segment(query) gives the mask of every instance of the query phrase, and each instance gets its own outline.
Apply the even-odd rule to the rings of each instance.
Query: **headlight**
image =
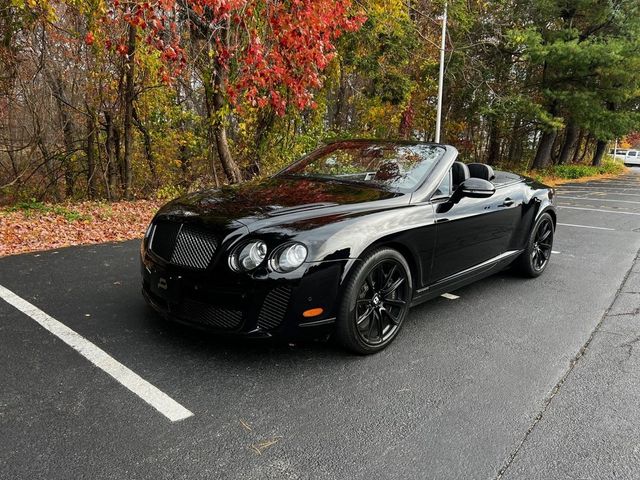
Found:
[[[286,246],[275,253],[271,261],[271,265],[272,269],[281,272],[289,272],[295,270],[303,264],[307,257],[308,251],[305,245],[299,243],[295,243]]]
[[[266,244],[260,240],[255,240],[250,242],[240,249],[235,251],[229,258],[229,264],[232,269],[236,271],[245,271],[252,270],[259,266],[264,260],[266,258],[267,250]]]

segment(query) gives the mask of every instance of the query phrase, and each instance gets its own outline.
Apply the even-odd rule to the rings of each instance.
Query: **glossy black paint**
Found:
[[[276,176],[262,182],[255,182],[187,195],[169,203],[159,210],[153,221],[171,221],[209,232],[220,240],[217,250],[208,268],[199,271],[172,264],[149,249],[149,239],[145,238],[141,247],[143,292],[149,303],[167,318],[191,324],[190,317],[180,310],[186,301],[219,307],[221,312],[241,312],[243,320],[237,327],[218,331],[260,337],[316,337],[331,333],[341,298],[341,287],[356,262],[370,249],[385,246],[397,249],[409,263],[414,284],[413,305],[498,271],[513,261],[523,249],[534,222],[542,212],[549,212],[555,223],[554,193],[552,189],[533,180],[499,171],[491,184],[495,192],[475,195],[455,190],[451,196],[437,197],[435,193],[459,154],[454,147],[444,145],[445,153],[421,185],[411,192],[394,192],[366,186]],[[309,253],[303,266],[289,273],[272,272],[265,263],[252,272],[236,273],[228,265],[227,256],[237,245],[254,238],[263,239],[270,251],[286,242],[295,241],[307,245]],[[260,327],[268,298],[282,309],[282,317],[275,328]],[[323,308],[323,315],[306,319],[302,312],[312,308]],[[488,186],[477,182],[469,182],[479,190]]]

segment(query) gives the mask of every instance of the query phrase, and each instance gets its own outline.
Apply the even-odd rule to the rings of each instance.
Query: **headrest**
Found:
[[[466,164],[457,161],[453,163],[452,170],[452,181],[453,185],[458,185],[468,178],[470,177],[470,173],[469,169]]]
[[[485,164],[477,163],[471,163],[467,165],[470,173],[470,177],[479,178],[489,181],[493,180],[495,178],[495,174],[491,166]]]

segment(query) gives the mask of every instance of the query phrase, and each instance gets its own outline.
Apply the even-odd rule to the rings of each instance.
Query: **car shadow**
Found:
[[[141,297],[136,302],[135,309],[139,313],[134,317],[139,319],[139,325],[154,344],[160,344],[179,355],[193,355],[211,360],[218,359],[231,364],[238,362],[243,364],[258,363],[262,364],[279,361],[302,359],[309,360],[332,359],[338,363],[345,360],[356,361],[371,358],[347,351],[332,338],[321,338],[316,340],[290,341],[275,339],[253,339],[228,335],[222,335],[164,319],[147,305]],[[451,308],[456,305],[449,300],[439,297],[412,308],[406,320],[405,328],[426,330],[430,324],[448,322],[451,315]],[[500,289],[499,284],[505,281],[510,283],[530,281],[511,269],[507,269],[483,280],[451,292],[464,298],[470,293],[492,296]],[[400,334],[399,339],[378,355],[386,356],[396,349],[413,348],[416,341],[411,335],[405,335]],[[423,339],[428,335],[428,331],[421,331],[419,336]]]

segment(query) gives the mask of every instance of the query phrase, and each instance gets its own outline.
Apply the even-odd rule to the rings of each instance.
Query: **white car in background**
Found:
[[[634,166],[640,166],[640,151],[631,149],[619,149],[615,150],[611,150],[610,153],[616,159],[622,160],[625,165]]]

